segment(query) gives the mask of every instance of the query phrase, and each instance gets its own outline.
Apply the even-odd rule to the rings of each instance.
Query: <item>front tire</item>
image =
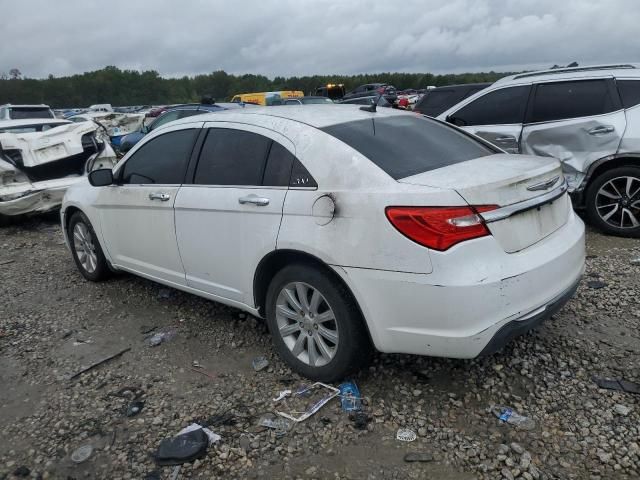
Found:
[[[302,264],[294,264],[284,268],[275,275],[267,291],[266,308],[266,319],[276,349],[282,358],[293,370],[310,379],[325,382],[332,382],[343,378],[368,362],[371,350],[370,342],[360,313],[352,296],[346,287],[325,271],[315,267]]]
[[[95,282],[101,281],[109,277],[110,271],[106,260],[94,230],[90,222],[84,213],[78,211],[73,214],[69,222],[68,231],[68,236],[73,258],[80,273],[88,280]]]
[[[612,169],[595,178],[587,189],[586,198],[586,211],[591,224],[608,234],[630,237],[640,237],[640,167],[626,166]]]

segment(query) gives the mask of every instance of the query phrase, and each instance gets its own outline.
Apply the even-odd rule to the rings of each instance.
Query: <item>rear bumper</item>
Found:
[[[53,180],[47,180],[31,184],[27,184],[19,190],[15,188],[3,190],[0,186],[0,199],[4,194],[11,199],[5,200],[0,200],[0,214],[10,216],[14,216],[33,213],[43,213],[60,208],[65,192],[73,185],[86,181],[86,177],[82,176],[72,176]],[[21,194],[16,198],[10,198],[17,194]]]
[[[581,280],[578,280],[575,284],[542,308],[540,312],[517,320],[514,320],[502,326],[495,334],[480,353],[479,356],[490,355],[499,351],[514,339],[519,336],[524,334],[540,325],[545,320],[549,318],[564,306],[574,295]]]
[[[433,273],[419,274],[341,267],[335,269],[350,287],[364,315],[374,344],[379,351],[393,353],[404,353],[455,358],[471,358],[494,351],[514,336],[531,328],[550,316],[571,297],[584,271],[585,244],[584,239],[584,224],[572,211],[568,222],[550,236],[520,252],[507,254],[493,237],[487,237],[460,244],[445,252],[432,252]]]

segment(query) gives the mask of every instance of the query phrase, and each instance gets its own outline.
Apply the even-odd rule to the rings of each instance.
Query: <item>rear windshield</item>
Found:
[[[360,120],[324,127],[323,131],[335,137],[358,151],[396,180],[484,156],[498,153],[455,128],[431,119],[407,114],[407,115]]]
[[[33,108],[23,108],[25,107],[17,108],[13,107],[10,111],[10,119],[23,119],[46,118],[54,118],[53,114],[49,108],[43,108],[39,107]]]

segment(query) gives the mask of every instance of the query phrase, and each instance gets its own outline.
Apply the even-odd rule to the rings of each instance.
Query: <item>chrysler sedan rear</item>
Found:
[[[559,162],[551,158],[511,156],[445,123],[393,110],[366,112],[355,106],[279,107],[205,115],[174,122],[148,135],[112,169],[92,172],[89,184],[75,187],[67,193],[61,213],[64,232],[77,267],[88,280],[102,280],[113,270],[122,270],[265,317],[278,352],[293,369],[310,378],[326,381],[338,380],[366,362],[372,347],[380,351],[464,358],[495,352],[513,337],[532,328],[558,310],[573,294],[584,269],[584,227],[571,208]]]

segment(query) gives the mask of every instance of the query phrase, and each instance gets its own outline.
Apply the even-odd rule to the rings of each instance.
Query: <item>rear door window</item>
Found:
[[[194,179],[194,184],[215,185],[257,186],[262,184],[263,172],[271,141],[269,138],[255,133],[241,130],[218,128],[210,128],[201,151]]]
[[[125,163],[122,171],[121,182],[125,184],[162,184],[171,185],[183,183],[188,161],[190,157],[198,130],[194,129],[188,129],[170,132],[157,136],[141,146]]]
[[[640,80],[617,80],[617,84],[623,104],[623,108],[630,108],[640,104]]]
[[[529,122],[533,123],[591,116],[612,112],[617,108],[607,82],[604,78],[597,80],[589,80],[549,83],[537,85],[530,116]]]
[[[530,89],[530,86],[515,86],[493,91],[488,93],[473,101],[451,115],[450,118],[453,123],[459,126],[490,125],[495,125],[518,124],[523,123],[526,107]]]
[[[410,115],[385,117],[354,121],[325,127],[322,130],[342,141],[361,153],[393,178],[399,179],[476,158],[493,154],[498,152],[455,128],[431,119]]]

